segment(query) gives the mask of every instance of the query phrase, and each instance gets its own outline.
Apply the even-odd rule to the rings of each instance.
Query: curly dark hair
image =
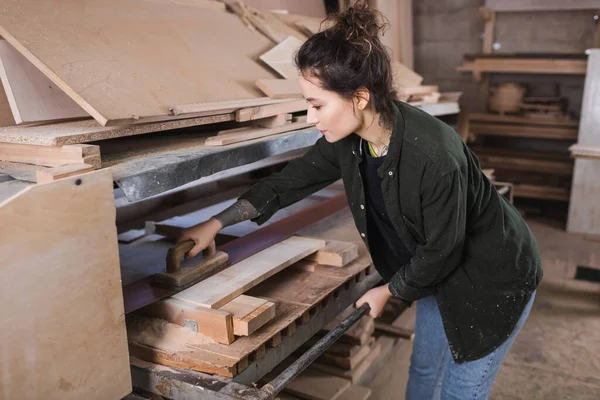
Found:
[[[327,27],[309,38],[300,48],[295,56],[295,64],[303,76],[318,78],[323,89],[335,92],[348,101],[353,98],[359,89],[367,89],[370,94],[369,105],[381,116],[379,123],[386,128],[392,128],[394,116],[393,100],[397,99],[397,94],[393,87],[393,77],[390,56],[378,37],[387,25],[387,21],[379,11],[369,9],[365,1],[358,1],[344,12],[333,14],[322,22],[322,27]]]

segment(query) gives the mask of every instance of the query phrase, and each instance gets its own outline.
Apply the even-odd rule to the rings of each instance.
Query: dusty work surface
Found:
[[[264,346],[277,347],[281,335],[293,335],[296,324],[306,323],[330,301],[335,301],[340,291],[347,290],[363,279],[370,271],[371,260],[355,228],[349,211],[345,209],[300,232],[298,235],[355,242],[359,244],[359,258],[345,267],[340,268],[336,267],[320,266],[313,272],[307,271],[291,266],[245,293],[277,303],[277,316],[250,336],[237,338],[231,345],[218,344],[207,338],[203,340],[200,335],[186,336],[181,333],[184,328],[136,315],[129,319],[128,334],[131,354],[145,360],[176,367],[185,368],[232,377],[242,372],[247,366],[249,361],[260,358],[264,351]]]
[[[527,220],[536,237],[542,256],[545,275],[529,318],[510,351],[498,375],[490,399],[495,400],[552,400],[556,399],[595,400],[600,398],[600,360],[598,353],[600,342],[600,284],[574,280],[576,266],[587,266],[600,268],[600,241],[588,241],[579,236],[566,234],[563,227],[545,220]],[[369,385],[373,391],[372,400],[403,400],[405,393],[411,348],[407,346],[397,346],[387,364]]]

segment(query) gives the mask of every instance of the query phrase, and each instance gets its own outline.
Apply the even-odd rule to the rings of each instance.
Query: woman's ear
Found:
[[[360,88],[362,89],[357,90],[354,97],[355,106],[360,110],[364,110],[368,106],[370,99],[370,94],[368,90],[364,88]]]

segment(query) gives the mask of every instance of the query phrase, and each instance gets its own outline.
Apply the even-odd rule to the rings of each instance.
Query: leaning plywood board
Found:
[[[2,259],[0,270],[0,298],[5,306],[0,308],[0,325],[7,329],[0,330],[0,352],[3,361],[0,365],[0,397],[8,399],[121,399],[132,390],[125,326],[124,309],[118,260],[112,178],[110,170],[102,170],[78,176],[79,182],[74,177],[43,185],[35,185],[0,204],[0,225],[11,229],[0,229],[0,252]],[[19,248],[36,251],[14,251]]]
[[[15,121],[9,104],[7,96],[1,81],[0,82],[0,127],[3,127],[15,125]]]
[[[166,0],[107,0],[96,3],[54,0],[41,1],[24,0],[3,4],[0,20],[0,34],[102,125],[171,119],[169,108],[174,105],[253,99],[262,95],[253,85],[257,79],[275,77],[270,71],[256,62],[256,57],[269,49],[272,42],[262,35],[249,29],[240,18],[233,14]]]
[[[298,72],[294,62],[294,56],[303,43],[303,42],[294,37],[290,36],[267,52],[261,55],[259,58],[267,64],[284,78],[289,79],[294,79],[298,77]]]
[[[199,283],[172,296],[177,299],[192,302],[212,308],[219,308],[232,300],[239,295],[292,264],[325,246],[325,241],[317,239],[310,239],[299,237],[291,237],[244,260]]]
[[[85,111],[42,73],[20,53],[4,40],[0,40],[0,77],[7,93],[10,106],[17,124],[45,121],[90,117]]]

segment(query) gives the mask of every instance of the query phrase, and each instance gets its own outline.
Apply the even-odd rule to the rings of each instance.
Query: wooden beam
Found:
[[[569,201],[570,195],[570,191],[568,188],[564,188],[547,186],[524,184],[515,184],[513,187],[515,197],[530,198],[563,201]]]
[[[328,240],[326,246],[315,253],[307,257],[306,260],[313,261],[321,264],[338,267],[344,267],[358,257],[358,247],[356,243],[344,242],[332,240]]]
[[[526,159],[518,157],[510,157],[499,155],[484,155],[480,154],[478,157],[482,165],[486,168],[493,168],[497,170],[511,170],[543,173],[567,176],[571,176],[573,172],[573,165],[572,161],[543,160],[539,159]]]
[[[247,315],[241,318],[235,316],[233,321],[234,327],[234,334],[238,336],[249,336],[276,316],[276,305],[272,302],[267,302]]]
[[[232,315],[228,312],[220,310],[216,310],[204,307],[188,302],[172,298],[167,298],[156,302],[141,309],[141,313],[148,316],[158,318],[177,325],[185,326],[187,321],[191,321],[195,322],[197,331],[211,338],[220,343],[229,344],[234,341],[234,332]]]
[[[85,163],[90,164],[96,168],[100,168],[101,164],[100,157],[100,147],[96,145],[83,144],[51,147],[53,146],[41,146],[20,144],[0,143],[0,160],[13,162],[17,162],[51,167],[60,166],[67,164],[78,164]]]

